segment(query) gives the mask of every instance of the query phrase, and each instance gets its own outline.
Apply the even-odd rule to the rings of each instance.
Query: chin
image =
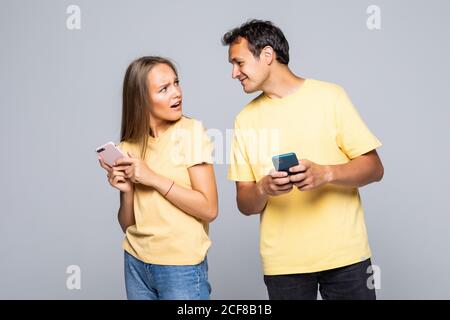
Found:
[[[169,120],[172,121],[176,121],[180,119],[183,115],[182,111],[181,110],[171,115]]]
[[[246,93],[252,93],[258,91],[256,88],[251,88],[243,87],[243,91]]]

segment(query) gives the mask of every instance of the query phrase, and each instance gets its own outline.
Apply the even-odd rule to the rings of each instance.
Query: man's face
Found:
[[[262,57],[262,53],[258,60],[251,52],[248,47],[248,41],[244,38],[240,37],[229,46],[229,62],[233,65],[232,72],[232,78],[240,81],[244,91],[247,93],[251,93],[257,91],[262,90],[262,86],[269,74],[269,66]]]

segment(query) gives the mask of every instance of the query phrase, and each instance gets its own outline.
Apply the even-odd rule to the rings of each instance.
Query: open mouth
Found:
[[[170,108],[177,108],[181,106],[181,101],[178,101],[178,102],[170,106]]]

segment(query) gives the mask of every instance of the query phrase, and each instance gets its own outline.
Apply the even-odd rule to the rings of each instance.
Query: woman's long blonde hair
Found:
[[[169,60],[165,58],[156,56],[145,56],[133,61],[129,66],[126,71],[123,84],[122,109],[121,132],[121,141],[126,141],[141,144],[141,158],[144,159],[147,147],[148,139],[150,132],[150,115],[149,108],[150,104],[148,74],[155,65],[161,64],[165,64],[172,68],[176,75],[178,76],[175,65]]]

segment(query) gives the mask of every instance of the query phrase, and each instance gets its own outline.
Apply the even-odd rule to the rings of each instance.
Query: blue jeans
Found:
[[[125,251],[124,256],[124,261],[125,281],[127,297],[130,300],[210,300],[211,287],[208,281],[208,268],[207,259],[196,265],[184,265],[180,266],[170,265],[160,265],[144,263]]]
[[[312,273],[277,275],[264,276],[264,280],[267,287],[269,298],[271,300],[316,300],[318,289],[321,295],[324,300],[376,300],[375,288],[370,288],[367,284],[369,277],[373,276],[373,271],[368,272],[372,260],[368,259],[367,260],[343,267]]]

